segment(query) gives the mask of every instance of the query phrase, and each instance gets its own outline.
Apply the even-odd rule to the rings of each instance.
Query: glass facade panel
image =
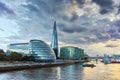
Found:
[[[53,60],[54,61],[56,59],[54,51],[44,42],[40,40],[30,40],[29,47],[30,50],[32,55],[34,55],[37,61],[38,59],[38,61],[41,60],[39,61],[49,60]]]
[[[60,58],[67,59],[77,59],[81,60],[84,56],[84,50],[80,48],[76,47],[68,46],[64,47],[61,47],[60,50]]]
[[[28,43],[15,43],[17,44],[12,44],[8,45],[8,50],[7,50],[9,53],[6,54],[10,54],[10,52],[14,52],[18,52],[24,55],[29,55],[29,50],[28,46],[29,48]]]

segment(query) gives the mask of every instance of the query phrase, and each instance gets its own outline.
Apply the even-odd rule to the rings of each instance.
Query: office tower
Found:
[[[59,53],[58,48],[58,39],[56,26],[56,22],[55,20],[53,29],[52,38],[51,47],[52,47],[55,53],[57,60],[58,58],[58,51]]]

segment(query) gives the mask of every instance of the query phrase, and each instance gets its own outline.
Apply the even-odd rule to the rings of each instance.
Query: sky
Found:
[[[0,0],[0,48],[6,50],[7,50],[7,45],[11,43],[22,43],[27,42],[31,39],[37,39],[42,40],[49,44],[51,43],[52,33],[54,22],[55,21],[56,21],[58,34],[59,43],[59,47],[66,46],[76,46],[84,49],[86,54],[95,56],[97,55],[110,54],[108,55],[116,54],[120,54],[120,0]]]

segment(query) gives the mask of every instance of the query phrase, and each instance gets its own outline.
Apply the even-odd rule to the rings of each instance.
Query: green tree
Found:
[[[0,61],[7,61],[8,59],[5,53],[0,53]]]
[[[2,49],[0,49],[0,53],[4,53],[4,50]]]
[[[88,60],[89,56],[85,53],[84,54],[84,60]]]
[[[11,52],[9,57],[11,61],[18,61],[22,60],[22,54],[15,52]]]
[[[0,49],[0,61],[7,61],[8,59],[8,55],[7,57],[3,49]]]
[[[22,61],[34,61],[35,59],[35,57],[31,55],[32,56],[24,56],[22,57]]]

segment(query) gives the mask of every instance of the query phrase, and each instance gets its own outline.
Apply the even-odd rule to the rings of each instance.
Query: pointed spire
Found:
[[[57,33],[56,22],[55,20],[53,29],[52,38],[51,47],[52,47],[56,55],[56,58],[58,58],[58,38]]]
[[[54,21],[54,29],[52,30],[56,30],[56,21]]]
[[[56,26],[56,22],[55,20],[54,24],[52,36],[52,40],[51,44],[52,42],[51,47],[54,48],[58,48],[58,39]]]

